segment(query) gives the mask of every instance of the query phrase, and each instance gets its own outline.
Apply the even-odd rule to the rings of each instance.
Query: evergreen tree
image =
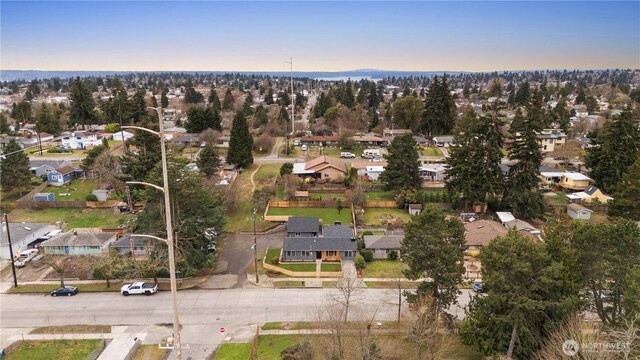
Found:
[[[466,82],[463,88],[463,96],[467,99],[469,99],[471,93],[470,84]]]
[[[640,221],[640,150],[636,154],[636,160],[632,165],[628,167],[626,172],[623,176],[622,181],[617,185],[618,190],[614,195],[614,200],[609,203],[608,212],[609,216],[618,216],[637,221]]]
[[[280,105],[285,107],[290,105],[291,103],[291,99],[289,95],[288,91],[284,90],[286,91],[282,91],[279,96],[279,103]]]
[[[243,112],[247,115],[251,115],[253,112],[252,106],[253,104],[253,97],[250,92],[248,92],[245,98],[245,100],[243,106]]]
[[[253,139],[249,131],[247,123],[244,115],[241,111],[236,114],[233,121],[229,145],[226,161],[230,164],[234,164],[242,167],[246,167],[253,164],[253,154],[252,156]]]
[[[591,95],[586,98],[586,102],[587,112],[591,114],[595,113],[598,109],[598,103],[596,99],[592,96]]]
[[[195,90],[192,86],[188,85],[185,93],[184,100],[185,103],[197,104],[204,101],[204,96],[199,92]]]
[[[575,104],[585,104],[586,100],[586,95],[584,89],[585,88],[580,87],[575,100]]]
[[[54,135],[58,135],[61,130],[59,114],[56,109],[52,109],[47,106],[44,102],[36,113],[36,131],[49,133]]]
[[[517,91],[515,95],[515,103],[520,106],[524,106],[528,104],[530,96],[530,86],[528,81],[525,81],[525,82],[521,84]]]
[[[388,163],[384,171],[380,174],[379,179],[384,185],[385,190],[396,190],[411,189],[416,190],[421,188],[422,184],[422,179],[419,172],[419,158],[414,138],[412,133],[409,132],[395,137],[388,149],[388,153],[385,157]]]
[[[265,108],[261,105],[259,105],[256,109],[255,115],[254,125],[255,129],[268,123],[268,115]]]
[[[136,154],[130,152],[122,156],[121,161],[123,174],[126,180],[132,180],[143,181],[160,160],[161,156],[160,141],[156,135],[143,131],[137,131],[133,138],[127,141],[128,145],[133,145],[137,150]],[[157,122],[148,122],[140,125],[153,130],[158,131],[158,126]]]
[[[349,80],[348,80],[342,89],[340,99],[339,99],[342,104],[347,107],[351,109],[355,106],[355,100],[351,81]]]
[[[562,321],[578,310],[577,291],[573,284],[564,281],[564,268],[553,260],[542,243],[522,235],[513,228],[508,235],[492,240],[489,245],[482,248],[479,257],[482,263],[482,280],[487,289],[487,296],[477,296],[472,299],[467,311],[467,315],[460,328],[460,335],[464,343],[487,356],[497,357],[506,353],[508,359],[531,359],[547,337],[555,328],[556,322]]]
[[[234,103],[235,100],[233,96],[230,88],[227,88],[224,98],[222,108],[224,110],[232,110]]]
[[[571,125],[570,120],[571,114],[567,107],[567,103],[564,98],[559,100],[554,110],[554,117],[555,121],[562,130],[566,133],[568,133]]]
[[[10,126],[9,128],[8,120],[4,113],[0,113],[0,134],[5,134],[10,135],[11,133]]]
[[[287,109],[284,106],[280,108],[278,119],[278,123],[282,125],[288,126],[290,119]]]
[[[71,103],[69,116],[71,124],[82,125],[83,129],[88,124],[96,124],[97,118],[95,111],[95,103],[91,93],[89,90],[81,80],[79,76],[73,81],[71,85],[69,98]]]
[[[222,118],[219,109],[213,107],[210,111],[211,115],[210,116],[210,122],[207,124],[210,124],[210,128],[215,129],[213,130],[221,131],[223,130],[222,125]]]
[[[457,146],[450,148],[450,156],[447,160],[448,166],[445,181],[447,190],[451,194],[461,194],[464,200],[466,211],[469,205],[486,203],[490,195],[501,194],[504,182],[500,166],[502,157],[503,136],[501,130],[502,123],[495,111],[487,112],[487,116],[478,117],[472,109],[468,107],[454,135],[455,142]]]
[[[197,159],[196,163],[201,173],[205,175],[206,177],[210,177],[218,173],[221,165],[221,161],[217,150],[214,146],[210,145],[206,145],[200,152]]]
[[[3,153],[8,155],[3,155],[0,161],[0,184],[4,192],[9,192],[17,189],[21,197],[24,190],[30,184],[31,174],[29,167],[29,158],[22,150],[21,146],[12,138],[7,144]]]
[[[394,123],[397,128],[408,129],[415,131],[418,129],[423,112],[423,104],[417,97],[409,96],[404,96],[395,100],[392,107]]]
[[[455,102],[450,92],[447,82],[446,76],[440,78],[436,76],[431,83],[426,96],[424,113],[421,126],[421,130],[430,138],[436,135],[449,134],[454,128],[456,116],[456,107]]]
[[[168,97],[167,96],[168,92],[165,88],[162,92],[161,97],[161,105],[163,109],[166,109],[168,107],[169,103]]]
[[[152,94],[151,98],[152,102],[152,107],[157,108],[158,106],[158,104],[155,94]]]
[[[628,167],[635,162],[635,154],[640,148],[640,132],[634,124],[631,111],[627,109],[618,116],[607,122],[602,128],[595,131],[589,135],[592,141],[592,146],[587,149],[585,156],[585,166],[590,169],[589,175],[595,182],[596,186],[606,193],[614,193]]]
[[[31,122],[33,118],[32,111],[32,106],[30,102],[26,101],[21,101],[13,104],[11,113],[11,117],[22,123],[23,125]]]
[[[214,85],[212,85],[210,94],[208,100],[210,106],[219,110],[223,109],[218,96],[217,91]]]
[[[216,109],[208,107],[206,108],[196,107],[192,107],[187,112],[188,119],[185,126],[188,132],[193,133],[199,133],[209,128],[221,131],[220,114]]]
[[[274,93],[272,88],[269,88],[269,90],[266,96],[265,97],[265,103],[266,105],[270,105],[274,103],[273,99]]]
[[[503,204],[509,208],[517,215],[532,218],[541,217],[544,212],[544,205],[542,197],[538,190],[540,168],[543,156],[538,144],[537,135],[542,129],[544,118],[544,112],[542,108],[542,94],[536,91],[532,94],[531,99],[527,105],[527,118],[523,118],[521,110],[517,108],[510,130],[511,137],[513,141],[509,150],[509,157],[514,163],[509,172]]]
[[[368,107],[371,108],[377,109],[379,105],[379,104],[382,100],[382,98],[379,98],[376,89],[375,83],[371,83],[370,88],[369,86],[368,103]]]
[[[143,120],[143,118],[147,116],[147,107],[145,99],[145,94],[144,90],[138,90],[134,95],[130,103],[130,112],[131,110],[130,117],[134,123],[138,123]]]

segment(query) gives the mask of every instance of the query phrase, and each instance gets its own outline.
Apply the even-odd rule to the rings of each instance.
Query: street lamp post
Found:
[[[258,264],[257,255],[257,245],[256,224],[256,218],[257,208],[254,208],[253,215],[253,226],[254,238],[253,236],[254,244],[254,258],[255,272],[256,284],[259,284],[258,269],[257,262]]]
[[[159,132],[154,131],[146,128],[135,126],[125,126],[121,128],[131,128],[149,132],[154,134],[160,137],[162,163],[163,183],[162,187],[152,184],[140,182],[130,182],[128,183],[140,184],[150,186],[163,191],[164,195],[165,215],[167,237],[166,241],[168,248],[169,267],[170,277],[170,286],[171,290],[174,321],[173,325],[174,329],[174,348],[176,351],[177,360],[182,360],[182,350],[180,338],[180,331],[179,314],[177,304],[177,289],[175,269],[174,243],[174,239],[170,201],[167,162],[165,141],[161,107],[155,108],[149,107],[157,112],[159,121]]]

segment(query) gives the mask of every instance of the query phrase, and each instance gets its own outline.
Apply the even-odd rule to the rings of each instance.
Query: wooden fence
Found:
[[[334,208],[336,205],[336,201],[332,200],[303,201],[277,201],[271,200],[268,205],[271,207],[282,208]],[[350,206],[350,202],[346,200],[342,204],[346,207]]]
[[[33,201],[33,197],[38,193],[42,192],[48,185],[48,183],[44,182],[22,197],[16,201],[16,208],[19,208],[19,203],[28,202]]]
[[[91,208],[111,208],[119,204],[124,201],[118,200],[109,200],[105,201],[86,201],[86,207]]]
[[[394,200],[389,201],[377,200],[367,200],[365,204],[365,208],[397,208],[398,206],[397,202]]]
[[[60,208],[82,208],[86,207],[86,201],[81,200],[73,201],[35,201],[31,200],[29,201],[22,201],[16,202],[16,208],[21,209],[37,209]]]

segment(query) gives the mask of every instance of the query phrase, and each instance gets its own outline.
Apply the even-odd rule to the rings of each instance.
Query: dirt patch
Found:
[[[64,276],[69,279],[88,280],[92,279],[92,271],[96,258],[88,256],[61,256],[59,261],[61,261],[65,270]],[[52,271],[44,279],[57,279],[60,277],[56,272]],[[46,269],[48,266],[43,264]]]
[[[31,331],[30,334],[90,334],[107,333],[111,333],[111,325],[65,325],[63,326],[49,326],[36,328]]]

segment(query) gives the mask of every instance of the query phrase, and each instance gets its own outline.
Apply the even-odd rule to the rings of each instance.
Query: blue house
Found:
[[[48,181],[50,185],[55,186],[63,186],[71,181],[76,178],[76,175],[79,170],[71,166],[65,166],[54,170],[48,173]]]

